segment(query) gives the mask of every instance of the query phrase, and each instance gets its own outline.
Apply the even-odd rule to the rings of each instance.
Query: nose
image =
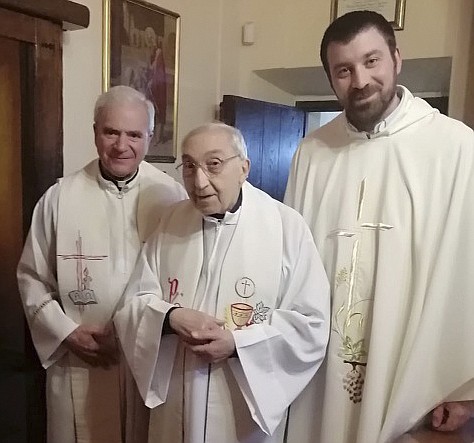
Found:
[[[117,151],[119,151],[123,152],[127,150],[127,137],[125,133],[124,132],[120,132],[120,133],[117,137],[114,147]]]
[[[197,166],[194,175],[194,182],[196,189],[204,189],[209,183],[209,179],[202,168],[203,167]]]
[[[351,79],[352,81],[352,87],[356,89],[362,89],[369,84],[369,76],[366,69],[363,67],[357,67],[357,68],[353,70]]]

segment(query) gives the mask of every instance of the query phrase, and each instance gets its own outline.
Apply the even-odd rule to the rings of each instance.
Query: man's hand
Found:
[[[229,330],[220,328],[210,330],[200,331],[193,333],[193,336],[197,341],[205,343],[194,345],[188,344],[187,347],[189,349],[195,354],[204,360],[210,363],[218,363],[230,357],[235,352],[235,343],[233,335]]]
[[[170,326],[183,342],[195,345],[208,343],[209,340],[203,340],[195,337],[196,333],[200,331],[213,330],[218,330],[222,328],[224,322],[204,313],[193,309],[185,308],[177,308],[170,313],[169,320]]]
[[[445,432],[454,431],[464,426],[471,417],[474,417],[474,401],[464,401],[460,402],[448,402],[440,405],[432,411],[432,416],[431,420],[432,426],[435,430]]]
[[[114,332],[113,327],[111,324],[104,327],[79,325],[63,342],[68,349],[84,361],[94,367],[101,366],[105,368],[118,363],[119,355],[118,348]]]

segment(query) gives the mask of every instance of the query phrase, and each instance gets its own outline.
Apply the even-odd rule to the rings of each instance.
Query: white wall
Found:
[[[64,32],[63,45],[63,120],[64,142],[64,173],[66,174],[79,168],[96,156],[92,129],[93,119],[93,109],[96,97],[102,92],[101,86],[102,72],[101,2],[94,0],[84,0],[80,1],[90,9],[90,25],[86,30],[70,31]]]
[[[186,133],[196,126],[214,119],[216,110],[223,94],[239,95],[284,104],[294,104],[295,97],[270,84],[254,74],[253,70],[288,67],[320,66],[319,46],[322,35],[330,20],[331,0],[205,0],[150,0],[154,3],[181,15],[178,121],[178,145]],[[429,8],[424,1],[406,0],[405,29],[396,33],[403,58],[416,58],[452,56],[453,60],[451,83],[450,115],[461,120],[469,112],[472,121],[474,99],[465,98],[474,90],[472,77],[467,74],[474,47],[469,37],[473,32],[474,1],[470,0],[429,0]],[[92,127],[92,115],[95,99],[102,91],[102,2],[98,0],[76,0],[89,8],[91,17],[90,26],[84,30],[64,32],[64,172],[68,173],[79,168],[95,156]],[[241,26],[248,21],[255,22],[255,45],[246,46],[241,45]],[[174,165],[161,163],[158,167],[177,177]]]
[[[220,93],[219,87],[221,42],[219,37],[221,26],[221,0],[196,1],[192,0],[151,0],[150,2],[180,14],[181,20],[178,114],[178,145],[185,134],[194,127],[214,119],[216,108]],[[66,174],[79,168],[95,157],[92,127],[94,101],[102,91],[102,2],[98,0],[75,0],[90,9],[90,26],[84,30],[64,32],[63,60],[64,66],[64,172]],[[175,165],[160,163],[159,168],[178,178],[179,174],[174,169]]]
[[[249,47],[239,46],[237,57],[240,62],[240,74],[239,85],[241,93],[248,96],[284,103],[291,101],[291,97],[285,97],[282,91],[262,88],[262,84],[255,81],[253,70],[276,68],[289,68],[313,66],[322,66],[319,57],[319,46],[324,31],[330,22],[331,0],[293,0],[289,2],[285,0],[240,0],[240,26],[246,21],[255,21],[256,43]],[[405,29],[395,33],[404,59],[453,56],[451,83],[450,113],[453,117],[462,119],[465,109],[465,94],[468,82],[468,67],[470,52],[474,51],[470,41],[474,4],[473,0],[406,0]]]

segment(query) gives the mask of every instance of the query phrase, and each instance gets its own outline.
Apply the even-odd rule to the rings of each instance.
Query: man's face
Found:
[[[401,68],[401,60],[398,50],[392,55],[384,38],[375,27],[360,32],[348,44],[332,42],[328,45],[327,55],[332,87],[339,101],[344,108],[348,119],[358,130],[371,131],[378,122],[382,120],[394,110],[398,102],[396,98],[396,80]]]
[[[232,147],[228,134],[221,130],[211,130],[191,137],[183,148],[182,158],[183,164],[183,178],[185,187],[196,208],[204,215],[221,214],[233,208],[238,199],[241,187],[247,177],[249,169],[249,161],[240,158]],[[208,177],[201,167],[190,168],[190,162],[213,165],[222,161],[219,172]]]
[[[102,166],[108,174],[115,178],[124,178],[133,175],[147,152],[151,137],[151,135],[148,131],[148,115],[144,104],[131,102],[129,103],[122,103],[112,104],[102,109],[94,126],[95,142],[100,160]]]

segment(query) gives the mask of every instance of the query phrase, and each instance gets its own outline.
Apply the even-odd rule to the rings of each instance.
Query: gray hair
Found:
[[[226,133],[229,137],[231,144],[231,146],[237,155],[239,155],[241,159],[248,159],[247,146],[241,131],[236,128],[221,122],[212,122],[200,126],[190,131],[184,138],[181,144],[183,148],[188,143],[191,138],[199,134],[212,131],[222,131]]]
[[[153,133],[154,127],[155,110],[152,102],[147,99],[144,94],[128,86],[120,85],[111,88],[107,91],[99,96],[96,101],[94,111],[94,123],[98,123],[99,116],[103,109],[115,104],[132,103],[143,104],[147,112],[149,123],[149,134]]]

